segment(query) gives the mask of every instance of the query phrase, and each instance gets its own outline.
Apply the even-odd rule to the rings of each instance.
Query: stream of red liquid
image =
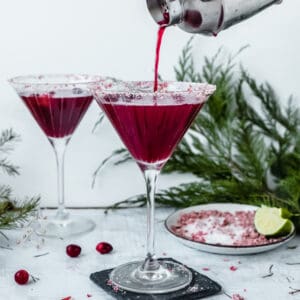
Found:
[[[156,51],[155,60],[154,77],[154,92],[156,92],[158,88],[158,73],[160,54],[160,50],[164,33],[166,29],[166,27],[164,26],[160,27],[159,28],[157,36]]]

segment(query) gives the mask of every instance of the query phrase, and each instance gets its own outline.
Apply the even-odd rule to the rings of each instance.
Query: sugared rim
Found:
[[[216,91],[216,86],[211,84],[205,83],[180,82],[172,81],[166,81],[158,83],[158,91],[154,92],[153,89],[153,81],[121,81],[117,82],[112,82],[108,84],[104,82],[102,83],[96,82],[91,84],[91,89],[98,95],[117,95],[122,96],[131,95],[144,97],[149,96],[179,95],[183,95],[208,96],[212,95]],[[176,89],[176,85],[182,88]]]
[[[49,85],[54,85],[59,86],[63,85],[84,84],[90,84],[99,82],[107,80],[114,80],[113,78],[96,75],[80,74],[51,74],[39,74],[21,75],[7,79],[10,84],[19,85],[32,85],[36,86]],[[57,80],[54,79],[57,78]]]

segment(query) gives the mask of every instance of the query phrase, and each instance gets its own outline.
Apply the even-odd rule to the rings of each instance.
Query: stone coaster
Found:
[[[183,289],[173,292],[166,294],[157,294],[153,295],[147,294],[140,294],[122,290],[117,287],[110,284],[109,279],[109,275],[113,269],[104,270],[90,274],[90,279],[97,285],[105,291],[116,299],[121,300],[194,300],[203,298],[214,295],[219,293],[222,289],[220,285],[209,278],[199,273],[191,268],[187,268],[193,273],[193,279],[190,285]],[[178,262],[171,258],[158,259],[163,260]]]

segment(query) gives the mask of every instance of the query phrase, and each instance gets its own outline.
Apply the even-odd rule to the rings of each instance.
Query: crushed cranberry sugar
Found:
[[[245,298],[238,294],[233,294],[231,298],[233,299],[231,300],[245,300]]]
[[[254,221],[255,211],[248,211],[224,212],[216,210],[202,210],[204,211],[186,213],[181,215],[176,225],[171,227],[171,230],[178,236],[197,242],[219,245],[234,246],[254,246],[270,244],[282,240],[282,237],[276,238],[268,238],[258,233],[255,228]]]

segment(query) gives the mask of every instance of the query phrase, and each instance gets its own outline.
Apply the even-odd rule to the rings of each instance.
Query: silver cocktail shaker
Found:
[[[177,25],[183,30],[187,32],[204,34],[209,35],[216,35],[221,31],[250,17],[256,14],[275,3],[281,3],[283,0],[147,0],[147,6],[154,20],[161,26]]]

